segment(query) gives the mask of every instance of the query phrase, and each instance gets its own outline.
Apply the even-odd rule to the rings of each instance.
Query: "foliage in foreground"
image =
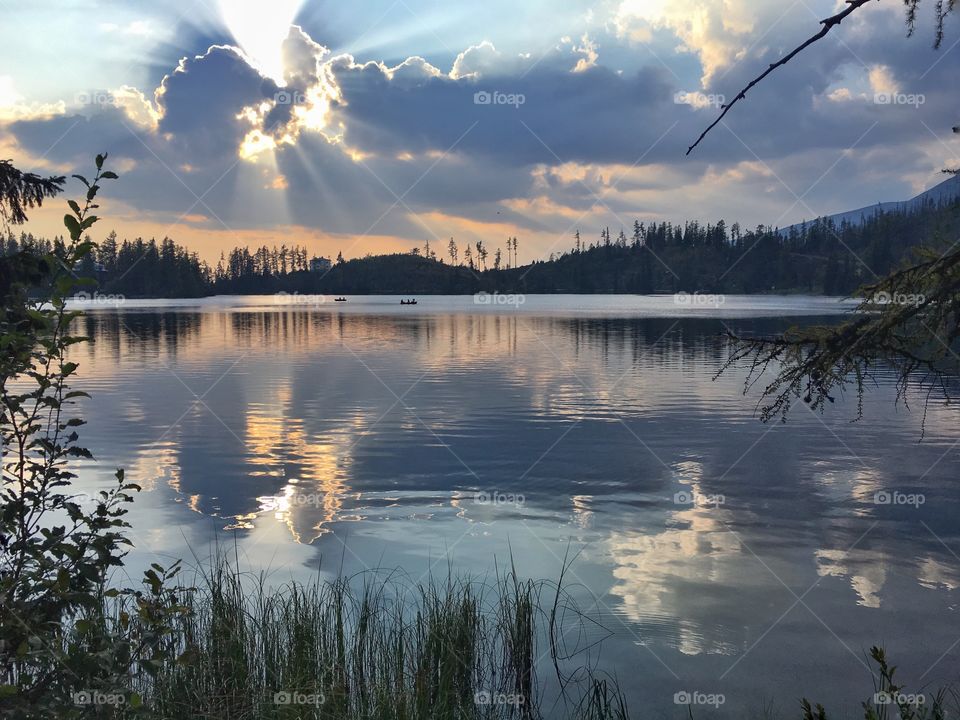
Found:
[[[191,611],[177,618],[170,638],[172,655],[186,653],[189,661],[169,664],[145,683],[133,689],[157,718],[305,718],[354,719],[538,718],[549,708],[551,717],[594,719],[628,717],[623,697],[611,682],[596,678],[573,657],[577,675],[559,682],[559,691],[544,691],[538,678],[537,665],[566,664],[555,653],[556,605],[540,603],[542,591],[561,593],[557,586],[520,580],[511,572],[490,585],[462,580],[407,584],[394,574],[386,578],[376,575],[268,589],[262,578],[247,577],[218,560],[188,604]]]
[[[862,399],[867,386],[883,375],[895,374],[898,401],[907,402],[907,390],[912,384],[924,389],[927,401],[934,396],[949,404],[955,393],[960,364],[957,348],[960,331],[960,252],[937,254],[925,250],[922,261],[861,288],[857,293],[861,301],[851,319],[836,327],[794,328],[778,338],[735,338],[732,353],[720,373],[735,365],[747,364],[745,392],[766,378],[759,404],[763,421],[778,417],[785,420],[791,408],[801,400],[814,410],[821,411],[851,384],[858,398],[858,418],[862,415]]]
[[[86,282],[77,273],[95,247],[83,237],[95,222],[99,184],[118,176],[103,167],[107,156],[100,155],[92,181],[76,175],[86,190],[83,204],[71,200],[64,221],[70,241],[55,243],[42,256],[25,250],[0,258],[3,304],[0,320],[0,407],[4,446],[2,491],[0,495],[0,716],[14,718],[144,717],[159,718],[364,718],[540,717],[536,669],[546,657],[558,662],[555,642],[539,636],[539,586],[509,576],[499,581],[489,596],[473,583],[430,584],[406,590],[394,583],[374,584],[356,594],[345,581],[244,594],[242,577],[216,564],[200,591],[174,584],[179,564],[168,570],[155,564],[145,573],[142,589],[112,585],[112,571],[121,566],[128,546],[126,508],[137,488],[118,470],[114,486],[92,497],[71,493],[75,460],[92,456],[77,443],[82,420],[71,415],[72,406],[85,394],[68,388],[78,365],[68,360],[69,347],[86,339],[68,332],[78,313],[66,309],[66,299]],[[617,689],[587,674],[579,699],[560,691],[567,718],[626,718]],[[24,199],[19,185],[5,203],[22,211],[38,204],[40,197]]]
[[[882,648],[872,647],[869,656],[877,664],[878,670],[875,679],[875,692],[871,699],[863,703],[864,720],[945,720],[948,716],[945,700],[947,691],[941,690],[932,696],[921,693],[909,693],[895,681],[896,667],[890,665]],[[823,706],[819,704],[814,706],[806,698],[801,701],[803,720],[831,720]]]
[[[558,585],[522,581],[510,572],[489,585],[466,581],[404,585],[396,577],[378,578],[358,586],[354,579],[268,589],[263,580],[253,584],[222,561],[212,563],[199,589],[175,585],[178,568],[150,567],[141,589],[111,586],[111,571],[122,565],[127,545],[125,507],[137,489],[118,470],[115,485],[94,498],[71,494],[74,461],[91,455],[77,443],[81,419],[70,416],[70,406],[85,394],[68,389],[77,366],[66,358],[69,347],[85,339],[67,332],[77,313],[66,311],[66,298],[81,281],[75,273],[94,247],[81,237],[94,223],[99,182],[117,177],[103,167],[107,156],[99,156],[93,181],[77,176],[86,188],[84,205],[72,201],[65,222],[71,239],[41,256],[22,252],[1,259],[0,408],[5,449],[0,497],[0,716],[12,718],[193,718],[200,720],[327,718],[334,720],[424,720],[562,717],[592,720],[628,718],[625,699],[613,681],[593,675],[588,651],[566,652],[564,618],[585,621]],[[910,720],[943,719],[942,695],[920,708],[905,700],[881,651],[875,650],[881,696],[864,705],[867,720],[887,720],[894,709]],[[824,708],[803,701],[804,720],[828,720]],[[537,670],[552,665],[556,672],[549,686],[543,685]]]
[[[110,589],[107,584],[109,573],[121,564],[126,545],[124,507],[137,487],[125,482],[120,470],[113,487],[92,498],[71,493],[74,460],[91,456],[78,442],[77,429],[84,421],[70,415],[71,407],[84,393],[69,390],[69,380],[78,367],[67,359],[68,348],[84,339],[68,333],[76,313],[66,310],[66,299],[79,284],[72,270],[93,248],[80,237],[97,221],[95,201],[101,182],[118,177],[103,166],[107,156],[98,156],[93,181],[77,176],[86,188],[83,205],[70,200],[70,212],[63,220],[71,238],[41,257],[25,252],[3,259],[0,289],[4,298],[0,326],[0,420],[4,450],[2,490],[0,494],[0,710],[5,717],[63,717],[64,702],[77,686],[102,687],[134,672],[146,672],[166,659],[158,656],[156,639],[167,630],[169,615],[182,610],[162,585],[172,574],[159,567],[149,570],[146,590]],[[45,185],[33,176],[21,176],[13,197],[5,196],[0,203],[8,208],[3,216],[14,221],[25,218],[22,212],[59,188],[58,178]],[[109,623],[102,613],[105,602],[122,601],[137,614],[140,621]],[[39,182],[39,189],[24,193],[24,187]]]

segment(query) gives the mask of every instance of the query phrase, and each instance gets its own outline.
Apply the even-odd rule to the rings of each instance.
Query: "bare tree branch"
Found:
[[[865,5],[872,0],[846,0],[848,7],[842,11],[821,21],[821,30],[804,42],[778,61],[769,65],[765,71],[747,84],[734,98],[731,102],[723,105],[721,113],[701,134],[696,141],[688,148],[686,155],[690,154],[701,142],[712,129],[722,121],[724,117],[737,102],[745,98],[746,93],[763,80],[776,69],[786,64],[805,49],[823,38],[835,27],[856,10]]]

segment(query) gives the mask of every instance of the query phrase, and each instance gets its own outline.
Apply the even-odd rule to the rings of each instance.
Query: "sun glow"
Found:
[[[218,5],[222,20],[242,50],[262,72],[280,84],[283,84],[282,44],[302,5],[303,0],[219,0]]]

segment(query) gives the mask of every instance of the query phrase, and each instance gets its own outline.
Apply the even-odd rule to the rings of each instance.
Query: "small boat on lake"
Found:
[[[335,302],[345,302],[347,301],[345,297],[339,297],[334,299]]]
[[[414,305],[418,304],[416,299],[406,300],[401,299],[400,304],[403,305]]]

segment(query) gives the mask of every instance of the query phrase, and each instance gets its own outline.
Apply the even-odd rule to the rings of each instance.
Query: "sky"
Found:
[[[586,242],[598,240],[602,228],[630,233],[634,220],[781,226],[874,203],[907,198],[943,180],[942,167],[960,166],[960,143],[950,131],[960,118],[956,86],[960,60],[960,20],[949,15],[941,48],[934,50],[933,0],[923,0],[915,34],[908,38],[899,0],[871,2],[819,43],[754,89],[689,157],[685,150],[748,80],[818,29],[818,21],[844,6],[832,0],[490,0],[375,0],[346,3],[323,0],[63,0],[56,2],[0,1],[4,42],[0,50],[0,154],[25,170],[56,175],[91,171],[93,155],[105,151],[121,179],[105,188],[94,240],[115,229],[121,237],[171,237],[212,261],[233,245],[302,244],[319,255],[353,257],[430,245],[442,255],[451,236],[460,246],[482,240],[493,250],[515,235],[521,264],[570,249],[577,229]],[[28,230],[44,236],[59,232],[63,209],[56,201],[33,213]]]

